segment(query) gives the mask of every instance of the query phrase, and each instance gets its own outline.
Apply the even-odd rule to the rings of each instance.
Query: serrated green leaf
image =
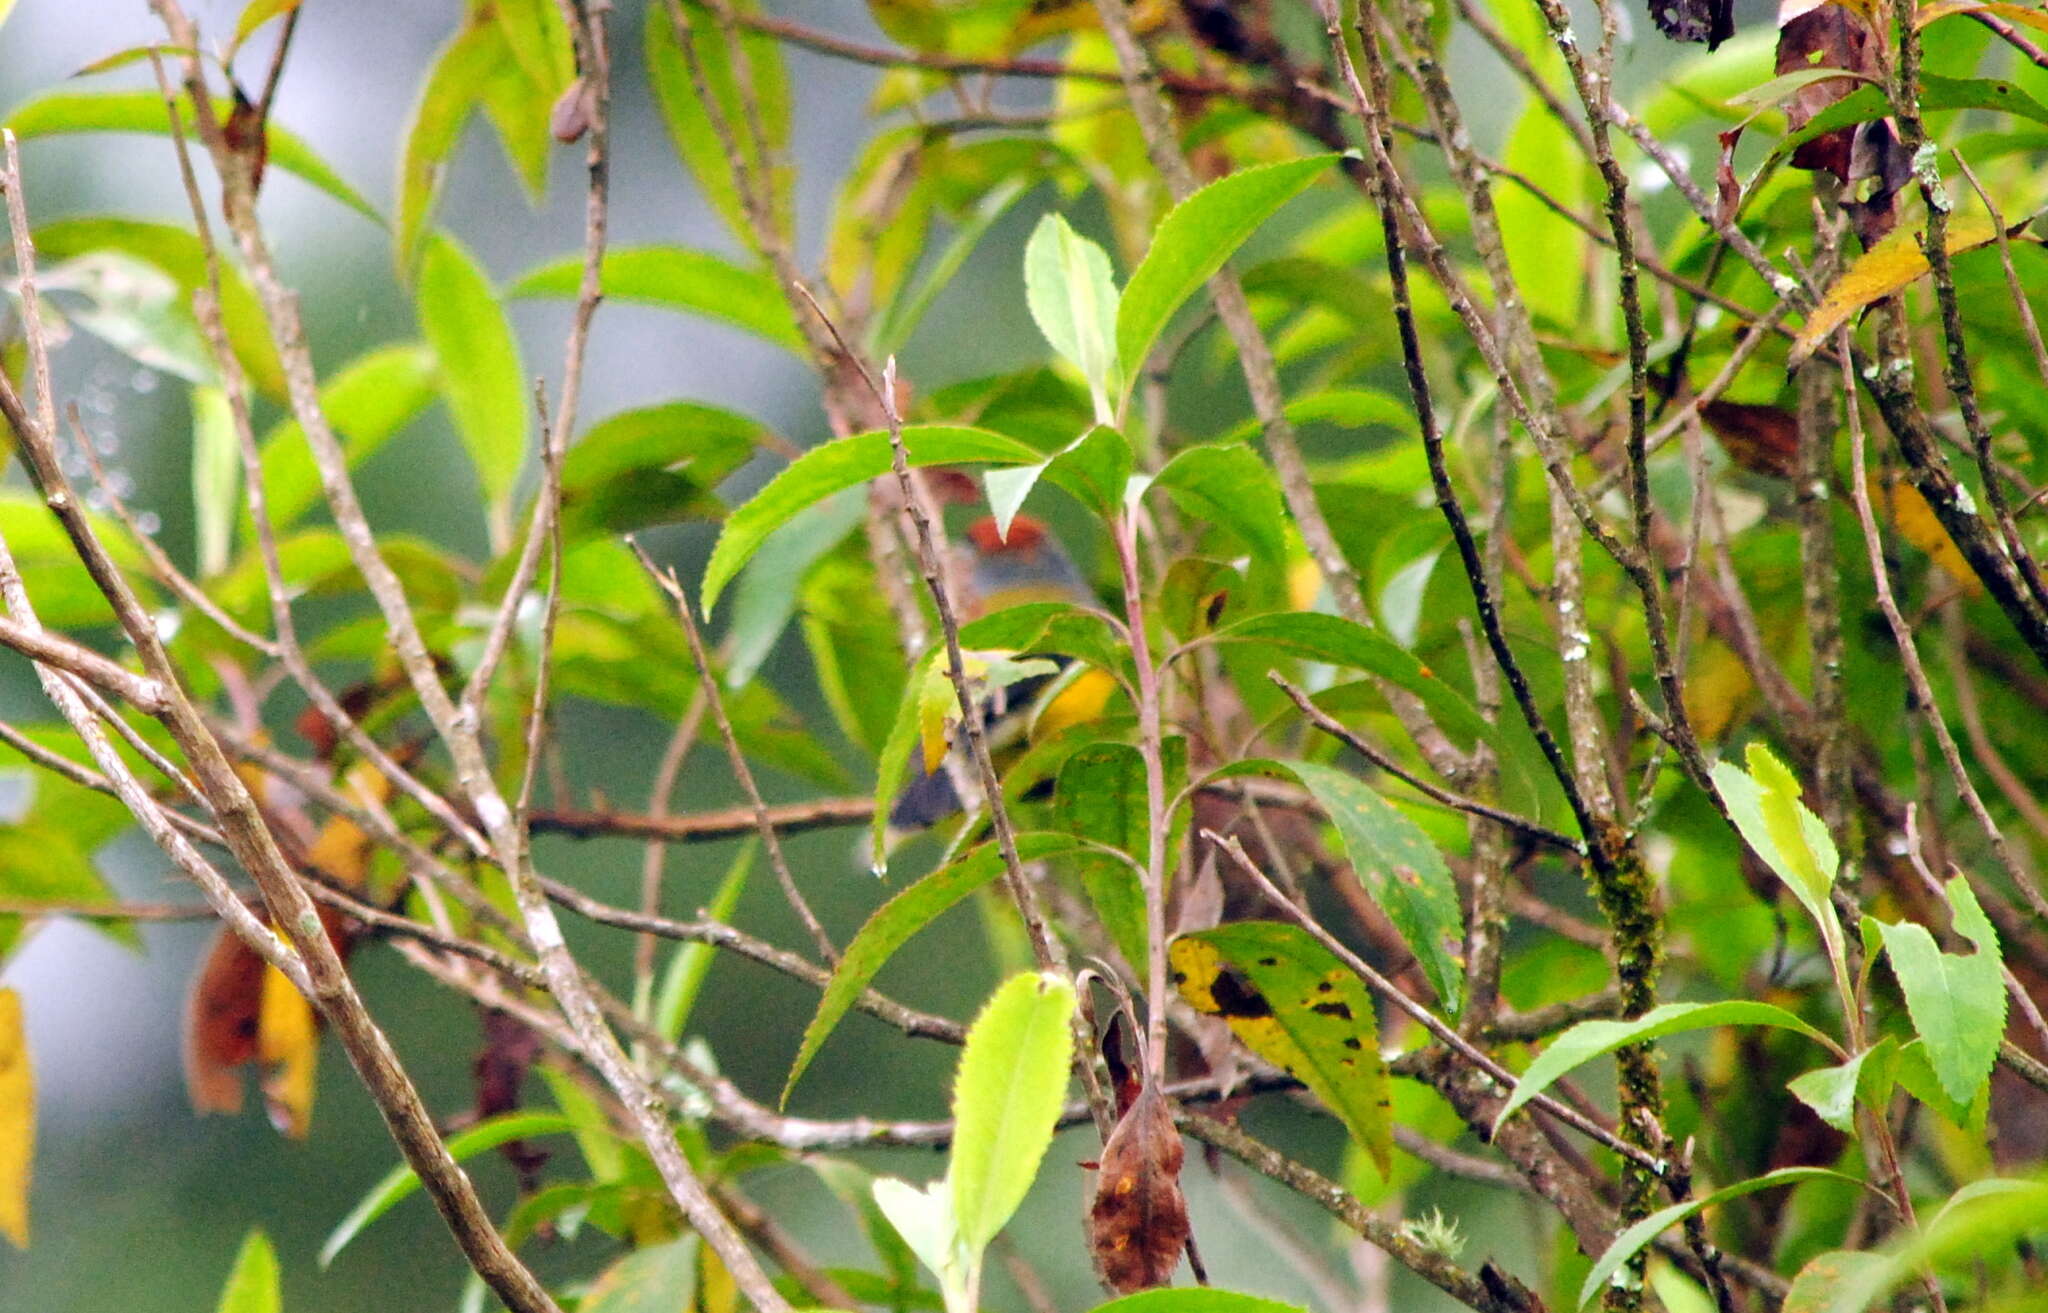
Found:
[[[660,307],[721,320],[787,350],[801,354],[807,350],[784,293],[770,273],[743,268],[713,254],[674,245],[618,247],[607,252],[600,270],[601,287],[607,299]],[[575,298],[580,292],[583,262],[580,255],[545,264],[523,275],[505,291],[509,298]]]
[[[216,1305],[216,1313],[282,1313],[282,1300],[280,1269],[273,1246],[262,1228],[252,1228],[245,1237],[227,1282]]]
[[[1234,1034],[1258,1054],[1298,1078],[1343,1121],[1355,1142],[1368,1152],[1383,1175],[1391,1169],[1392,1138],[1390,1079],[1378,1042],[1375,1006],[1366,985],[1302,928],[1291,924],[1246,920],[1179,937],[1168,948],[1175,987],[1195,1010],[1224,1019]]]
[[[1278,482],[1268,465],[1246,445],[1224,444],[1186,448],[1171,458],[1152,481],[1151,487],[1165,491],[1192,521],[1218,524],[1234,533],[1262,560],[1276,565],[1285,560],[1287,516]]]
[[[1253,616],[1216,630],[1209,641],[1265,643],[1307,658],[1370,672],[1419,696],[1443,728],[1476,741],[1491,740],[1494,732],[1466,697],[1439,678],[1411,653],[1387,637],[1336,616],[1313,612],[1281,612]]]
[[[1421,829],[1361,781],[1337,768],[1303,761],[1253,760],[1236,763],[1219,774],[1272,773],[1291,777],[1308,790],[1335,827],[1358,879],[1407,942],[1447,1012],[1454,1014],[1461,1008],[1463,923],[1457,889],[1439,850]]]
[[[1710,1206],[1757,1191],[1808,1180],[1825,1178],[1847,1181],[1860,1187],[1864,1182],[1825,1169],[1806,1167],[1792,1167],[1777,1170],[1662,1209],[1627,1228],[1597,1260],[1580,1288],[1577,1306],[1583,1307],[1597,1297],[1622,1268],[1665,1230]]]
[[[1981,1086],[1995,1063],[2006,1020],[2006,997],[1998,937],[1966,880],[1957,876],[1946,883],[1956,933],[1971,943],[1976,951],[1966,956],[1942,952],[1927,929],[1914,923],[1880,923],[1885,948],[1915,1026],[1941,1087],[1956,1104],[1968,1104]]]
[[[1789,1082],[1787,1088],[1827,1124],[1846,1134],[1855,1134],[1855,1108],[1859,1089],[1864,1082],[1864,1069],[1875,1053],[1882,1062],[1885,1056],[1874,1047],[1858,1053],[1847,1062],[1807,1072]],[[1888,1045],[1893,1042],[1888,1038],[1881,1042]]]
[[[486,1120],[448,1138],[446,1147],[451,1157],[458,1162],[511,1141],[574,1132],[575,1126],[569,1118],[554,1113],[512,1112]],[[400,1164],[378,1182],[332,1232],[322,1246],[317,1260],[323,1268],[361,1231],[421,1187],[420,1179],[409,1165]]]
[[[35,96],[17,106],[3,125],[23,140],[73,133],[130,132],[169,136],[169,119],[163,99],[156,91],[63,92]],[[376,209],[325,164],[304,140],[274,122],[267,125],[268,165],[298,177],[379,225],[383,222]],[[183,123],[193,123],[192,101],[181,93],[178,104]],[[217,98],[213,110],[223,122],[233,109],[229,100]]]
[[[1094,398],[1097,422],[1107,424],[1115,422],[1111,398],[1118,394],[1116,332],[1119,295],[1108,253],[1099,245],[1081,236],[1059,214],[1044,215],[1025,246],[1024,275],[1027,305],[1037,325],[1053,348],[1080,371]]]
[[[530,431],[530,411],[526,378],[517,339],[484,271],[471,255],[450,237],[435,233],[425,242],[416,291],[420,325],[437,358],[444,395],[458,434],[470,456],[485,497],[494,543],[501,545],[510,538],[509,497],[525,459]]]
[[[702,604],[707,616],[730,580],[774,530],[807,507],[839,491],[887,474],[893,467],[890,434],[874,431],[832,441],[807,451],[729,516],[705,569]],[[909,465],[916,467],[938,464],[989,463],[1009,465],[1035,463],[1043,454],[1023,443],[988,430],[948,426],[908,426],[901,431]]]
[[[1495,1119],[1496,1130],[1515,1112],[1566,1073],[1589,1060],[1633,1044],[1643,1043],[1672,1034],[1730,1025],[1764,1025],[1788,1030],[1810,1037],[1838,1055],[1840,1050],[1828,1036],[1781,1007],[1750,1000],[1729,1000],[1712,1003],[1674,1003],[1661,1005],[1630,1021],[1600,1020],[1581,1022],[1559,1036],[1529,1065]]]
[[[1143,758],[1136,747],[1121,743],[1096,743],[1074,752],[1060,767],[1055,790],[1055,813],[1061,827],[1081,838],[1128,855],[1128,862],[1100,852],[1082,852],[1078,857],[1084,889],[1112,940],[1141,980],[1147,978],[1148,949],[1145,900],[1135,863],[1145,864],[1150,849],[1148,796]]]
[[[1130,277],[1119,304],[1116,331],[1117,353],[1126,390],[1142,373],[1147,355],[1172,316],[1242,245],[1257,228],[1331,166],[1340,156],[1330,154],[1245,169],[1206,185],[1173,208],[1162,221],[1145,256]]]
[[[956,1073],[952,1106],[955,1124],[948,1176],[960,1238],[972,1252],[983,1251],[1007,1223],[1028,1192],[1051,1141],[1069,1084],[1075,995],[1071,984],[1057,976],[1034,973],[1014,977],[998,988],[971,1027]]]
[[[990,841],[902,890],[876,911],[849,943],[822,994],[818,1009],[808,1026],[779,1101],[785,1105],[792,1089],[832,1031],[898,948],[938,916],[1004,872],[1003,853]],[[1026,833],[1015,836],[1021,860],[1039,860],[1074,850],[1077,842],[1064,834]]]
[[[1006,537],[1015,516],[1041,477],[1066,490],[1085,506],[1103,517],[1113,516],[1121,509],[1130,480],[1133,457],[1127,440],[1114,428],[1097,425],[1049,458],[1028,466],[988,471],[983,478],[991,513],[1000,534]]]

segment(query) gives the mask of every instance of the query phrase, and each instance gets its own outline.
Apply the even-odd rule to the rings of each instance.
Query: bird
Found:
[[[992,516],[979,517],[967,526],[965,537],[972,568],[968,576],[972,594],[961,609],[969,620],[1030,603],[1063,602],[1092,606],[1100,602],[1084,575],[1043,521],[1020,512],[1004,527]],[[1090,667],[1076,670],[1070,657],[1047,657],[1044,669],[991,690],[976,708],[991,752],[1003,754],[1017,745],[1101,717],[1117,689],[1113,675]],[[888,819],[893,837],[925,829],[962,810],[960,794],[935,752],[895,797]]]

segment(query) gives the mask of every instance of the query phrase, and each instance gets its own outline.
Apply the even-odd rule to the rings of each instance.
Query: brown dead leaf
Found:
[[[1702,419],[1735,464],[1752,472],[1785,479],[1794,477],[1798,467],[1798,433],[1796,416],[1781,407],[1714,400],[1698,407]]]
[[[1190,1238],[1190,1224],[1179,1180],[1185,1152],[1166,1099],[1155,1086],[1146,1086],[1120,1120],[1103,1148],[1088,1224],[1090,1246],[1102,1280],[1121,1295],[1169,1284]]]

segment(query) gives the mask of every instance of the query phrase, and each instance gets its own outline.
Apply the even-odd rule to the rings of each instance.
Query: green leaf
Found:
[[[98,337],[140,364],[202,385],[217,382],[216,365],[179,284],[171,276],[151,264],[119,250],[104,249],[87,252],[43,269],[38,282],[42,291],[68,294],[62,303],[62,318]]]
[[[770,536],[739,576],[726,643],[729,654],[723,675],[727,688],[742,686],[754,677],[797,610],[799,586],[814,565],[865,520],[866,503],[856,490],[847,490],[806,509]]]
[[[436,394],[439,376],[435,354],[422,343],[409,343],[373,349],[330,375],[319,393],[321,409],[341,440],[349,468],[357,468],[426,407]],[[267,512],[275,530],[281,534],[291,529],[321,497],[320,480],[303,432],[296,419],[281,421],[262,441],[262,466]]]
[[[416,291],[421,329],[438,358],[444,394],[458,434],[470,456],[486,500],[494,543],[501,546],[509,537],[509,497],[526,456],[530,419],[527,383],[517,339],[485,273],[470,254],[449,237],[436,233],[426,242]]]
[[[751,87],[767,141],[757,141],[749,130],[739,82],[715,18],[699,9],[693,22],[692,45],[706,83],[725,123],[734,125],[742,157],[753,176],[772,178],[773,206],[780,223],[788,223],[789,177],[781,162],[790,140],[790,93],[779,46],[773,38],[754,32],[739,33],[738,45],[749,67]],[[691,79],[670,13],[663,3],[646,6],[644,49],[648,79],[676,150],[710,204],[744,242],[754,241],[723,147]]]
[[[1360,882],[1402,935],[1447,1011],[1454,1014],[1461,1008],[1463,925],[1457,888],[1437,847],[1416,824],[1354,776],[1333,767],[1309,762],[1254,759],[1233,764],[1217,774],[1274,773],[1292,777],[1310,792],[1336,829]]]
[[[489,83],[510,65],[510,53],[498,25],[472,17],[436,54],[403,130],[397,182],[397,218],[392,250],[402,281],[410,278],[451,158]]]
[[[282,1300],[280,1270],[272,1243],[261,1228],[252,1228],[246,1236],[216,1307],[216,1313],[282,1313]]]
[[[25,905],[98,906],[117,902],[114,893],[100,877],[88,853],[71,833],[45,821],[32,819],[0,826],[0,898]],[[95,927],[125,945],[139,948],[141,941],[131,923],[119,920],[94,920]],[[0,914],[0,960],[4,958],[20,934],[24,918],[18,914]]]
[[[1879,923],[1888,955],[1916,1029],[1943,1090],[1958,1104],[1968,1103],[1987,1078],[1996,1059],[2005,1026],[2006,1000],[1999,941],[1967,881],[1958,875],[1944,886],[1951,906],[1955,932],[1975,947],[1971,955],[1944,954],[1926,928],[1913,923]]]
[[[1583,1307],[1597,1297],[1615,1275],[1663,1231],[1710,1206],[1762,1190],[1803,1181],[1823,1178],[1847,1181],[1860,1186],[1865,1183],[1837,1172],[1811,1167],[1791,1167],[1777,1170],[1662,1209],[1627,1228],[1596,1261],[1580,1289],[1577,1306]]]
[[[757,420],[728,410],[689,402],[676,402],[620,412],[589,428],[567,453],[561,478],[565,537],[577,541],[696,518],[714,519],[725,513],[714,489],[750,459],[769,430]]]
[[[1032,973],[1013,977],[998,988],[971,1027],[956,1073],[952,1107],[956,1123],[948,1174],[960,1238],[972,1253],[983,1251],[1007,1223],[1028,1192],[1053,1137],[1070,1078],[1072,1034],[1069,1024],[1077,1004],[1072,984],[1055,975]]]
[[[61,263],[88,251],[116,250],[155,266],[178,284],[180,306],[190,306],[193,293],[208,284],[205,253],[194,233],[171,225],[107,216],[87,216],[53,221],[34,231],[35,248],[46,262]],[[253,385],[266,396],[280,401],[286,395],[283,374],[262,306],[238,267],[223,260],[221,267],[220,315],[230,346]]]
[[[1174,313],[1229,259],[1260,225],[1340,158],[1332,153],[1294,161],[1251,167],[1208,184],[1174,207],[1160,223],[1148,252],[1132,274],[1119,304],[1116,331],[1117,351],[1125,387],[1141,375],[1150,350]]]
[[[807,507],[839,491],[887,474],[893,467],[890,435],[881,430],[834,440],[807,451],[728,517],[705,570],[701,602],[707,617],[725,586],[772,532]],[[908,426],[901,431],[910,467],[968,463],[1025,464],[1039,462],[1043,453],[1021,442],[984,429],[945,426]]]
[[[570,1124],[572,1135],[593,1181],[602,1184],[616,1183],[625,1176],[629,1163],[625,1147],[612,1132],[608,1114],[595,1096],[567,1073],[542,1065],[538,1070],[556,1105]]]
[[[1383,1176],[1390,1170],[1392,1145],[1390,1077],[1378,1043],[1375,1007],[1366,985],[1306,931],[1291,924],[1247,920],[1179,937],[1168,948],[1175,987],[1197,1011],[1224,1019],[1236,1036],[1262,1057],[1297,1077],[1344,1122],[1353,1139],[1370,1154]]]
[[[920,737],[920,701],[933,675],[948,658],[942,650],[933,649],[914,665],[897,701],[895,713],[877,757],[874,812],[870,827],[871,870],[879,878],[887,874],[890,812],[898,792],[904,787],[906,773]]]
[[[1918,91],[1921,110],[1981,109],[2007,113],[2036,122],[2048,123],[2048,107],[2015,83],[1999,79],[1961,79],[1923,73]],[[1769,169],[1805,142],[1839,129],[1885,117],[1893,111],[1884,87],[1862,86],[1829,106],[1776,145],[1763,168]]]
[[[653,306],[723,320],[786,350],[801,354],[807,350],[783,291],[769,272],[743,268],[711,253],[670,245],[613,248],[606,254],[600,272],[601,287],[607,299]],[[580,254],[544,265],[521,276],[505,293],[509,298],[576,298],[580,292],[583,264]]]
[[[991,513],[1001,534],[1007,536],[1012,521],[1038,480],[1044,478],[1063,488],[1096,514],[1108,518],[1120,512],[1130,483],[1133,456],[1127,440],[1114,428],[1098,424],[1049,458],[1032,465],[1011,469],[990,470],[983,478]]]
[[[155,91],[64,92],[35,96],[17,106],[3,125],[23,140],[74,133],[127,132],[169,136],[169,121],[163,98]],[[383,224],[377,211],[324,163],[302,139],[274,122],[267,125],[268,165],[293,174],[376,223]],[[190,97],[181,94],[178,101],[182,123],[194,122]],[[216,99],[213,112],[224,121],[233,109],[229,100]]]
[[[679,1041],[717,954],[717,948],[708,942],[677,943],[655,997],[652,1020],[657,1032],[673,1044]],[[749,838],[741,847],[709,903],[704,907],[704,916],[722,923],[728,921],[747,883],[758,850],[755,839]]]
[[[458,1162],[511,1141],[574,1131],[572,1120],[556,1113],[512,1112],[479,1123],[447,1139],[447,1152]],[[361,1231],[420,1188],[420,1179],[409,1165],[400,1164],[378,1182],[332,1232],[322,1246],[317,1260],[323,1268]]]
[[[1377,426],[1408,433],[1415,428],[1414,414],[1410,406],[1377,389],[1347,388],[1309,394],[1288,402],[1283,409],[1287,418],[1293,425],[1327,424],[1347,429],[1360,429]],[[1233,428],[1222,440],[1226,442],[1250,442],[1259,437],[1263,427],[1254,417]]]
[[[1147,979],[1148,937],[1143,889],[1133,863],[1145,864],[1150,849],[1148,793],[1143,759],[1137,747],[1121,743],[1096,743],[1074,752],[1060,767],[1055,792],[1055,813],[1060,826],[1080,838],[1129,856],[1125,861],[1095,850],[1078,854],[1083,886],[1106,930],[1139,979]]]
[[[876,911],[849,943],[822,994],[818,1010],[807,1027],[779,1102],[786,1106],[789,1094],[824,1042],[888,959],[914,934],[971,893],[1000,876],[1004,868],[1003,856],[995,842],[989,842],[905,888]],[[1031,862],[1074,850],[1076,841],[1063,834],[1028,833],[1015,836],[1020,859]]]
[[[194,436],[191,469],[199,575],[202,579],[218,573],[228,565],[240,504],[241,450],[226,395],[219,387],[195,387],[191,394]]]
[[[249,0],[239,17],[227,51],[223,58],[224,62],[232,62],[235,53],[248,38],[266,23],[295,11],[302,0]]]
[[[1712,767],[1711,776],[1741,836],[1789,888],[1816,925],[1835,969],[1839,988],[1846,983],[1846,963],[1840,925],[1829,898],[1838,863],[1838,854],[1823,822],[1802,804],[1797,779],[1761,744],[1752,743],[1746,755],[1751,769],[1746,773],[1725,760]]]
[[[935,1181],[921,1189],[892,1176],[875,1179],[871,1188],[873,1201],[909,1250],[938,1278],[945,1293],[948,1313],[971,1307],[970,1288],[977,1278],[974,1259],[963,1251],[948,1178]]]
[[[1286,550],[1286,513],[1277,479],[1263,460],[1247,446],[1231,444],[1188,447],[1171,458],[1152,481],[1151,487],[1165,490],[1192,522],[1218,524],[1232,531],[1263,560],[1276,565],[1284,561]]]
[[[1307,1313],[1301,1306],[1239,1293],[1210,1289],[1154,1289],[1116,1299],[1096,1306],[1090,1313]]]
[[[669,1313],[694,1307],[699,1243],[694,1233],[636,1250],[613,1263],[598,1276],[577,1306],[579,1313]]]
[[[1311,659],[1367,671],[1419,696],[1442,727],[1477,741],[1492,739],[1492,729],[1467,698],[1435,675],[1417,657],[1387,637],[1339,617],[1315,612],[1281,612],[1253,616],[1219,629],[1210,637],[1213,642],[1251,642],[1271,645]]]
[[[1794,1279],[1780,1307],[1780,1313],[1828,1313],[1843,1294],[1878,1276],[1889,1265],[1886,1255],[1865,1251],[1829,1251],[1817,1255],[1808,1261]]]
[[[1890,1055],[1886,1048],[1894,1043],[1888,1036],[1877,1045],[1858,1053],[1847,1062],[1807,1072],[1789,1082],[1787,1088],[1825,1122],[1845,1134],[1855,1134],[1855,1106],[1859,1090],[1866,1084],[1865,1068],[1874,1054],[1881,1065]]]
[[[1060,214],[1046,214],[1034,230],[1025,248],[1024,269],[1027,305],[1038,327],[1053,348],[1080,371],[1094,399],[1097,422],[1106,424],[1115,422],[1111,398],[1118,393],[1116,337],[1119,294],[1108,254],[1101,246],[1079,235]]]
[[[1729,1000],[1711,1003],[1674,1003],[1657,1006],[1632,1021],[1600,1020],[1581,1022],[1562,1034],[1529,1065],[1495,1119],[1496,1130],[1507,1118],[1564,1074],[1591,1059],[1633,1044],[1643,1043],[1671,1034],[1729,1025],[1765,1025],[1790,1030],[1815,1040],[1838,1055],[1840,1051],[1830,1038],[1795,1015],[1774,1005],[1748,1000]]]

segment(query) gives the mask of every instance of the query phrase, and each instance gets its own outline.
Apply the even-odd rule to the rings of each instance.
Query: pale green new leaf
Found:
[[[1774,1005],[1750,1000],[1729,1000],[1712,1003],[1674,1003],[1661,1005],[1630,1021],[1598,1020],[1582,1022],[1565,1031],[1540,1054],[1521,1077],[1495,1120],[1496,1129],[1521,1107],[1563,1075],[1587,1061],[1629,1045],[1650,1041],[1671,1034],[1729,1025],[1765,1025],[1790,1030],[1811,1038],[1839,1056],[1840,1050],[1830,1038],[1795,1015]]]
[[[329,375],[320,392],[321,410],[341,439],[348,466],[354,470],[432,402],[440,374],[433,352],[422,343],[406,343],[373,349]],[[274,528],[281,533],[294,527],[321,496],[319,475],[302,428],[294,418],[281,421],[262,441],[262,466],[267,512]]]
[[[216,1307],[216,1313],[282,1313],[282,1299],[280,1269],[272,1243],[261,1228],[252,1228],[245,1238]]]
[[[1966,880],[1957,876],[1946,883],[1956,933],[1971,943],[1976,951],[1966,956],[1941,952],[1929,930],[1914,923],[1879,923],[1887,953],[1930,1062],[1944,1092],[1959,1105],[1968,1103],[1990,1073],[2005,1028],[2006,998],[1998,938]]]
[[[953,1099],[955,1126],[948,1176],[960,1237],[970,1252],[979,1253],[999,1234],[1028,1192],[1054,1133],[1069,1081],[1073,1039],[1069,1024],[1076,1002],[1072,984],[1054,975],[1033,973],[1015,976],[998,988],[971,1027],[956,1074]]]
[[[1119,294],[1108,254],[1100,245],[1081,236],[1058,214],[1045,215],[1026,244],[1024,266],[1027,305],[1040,330],[1057,352],[1080,370],[1091,391],[1099,424],[1115,421],[1109,398],[1117,392],[1116,326]]]
[[[1147,356],[1171,317],[1281,206],[1305,189],[1340,157],[1334,153],[1249,168],[1215,181],[1186,198],[1163,218],[1147,253],[1131,276],[1118,305],[1116,340],[1124,387],[1141,375]]]

